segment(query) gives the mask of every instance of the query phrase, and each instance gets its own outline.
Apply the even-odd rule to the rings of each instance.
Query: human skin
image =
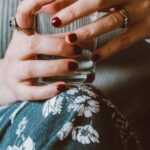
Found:
[[[118,11],[116,8],[122,8],[126,10],[128,14],[129,20],[128,28],[124,30],[121,34],[115,37],[103,46],[98,48],[93,54],[92,58],[94,61],[103,60],[134,44],[141,40],[145,39],[150,37],[150,0],[77,0],[79,1],[73,0],[58,0],[50,4],[45,6],[41,8],[39,12],[50,13],[54,14],[51,22],[54,26],[58,27],[62,27],[79,18],[92,14],[90,13],[107,11],[108,13],[104,17],[100,18],[93,22],[85,26],[67,34],[66,37],[66,41],[70,44],[74,44],[82,42],[99,36],[103,34],[118,28],[122,27],[124,24],[124,19],[122,15]],[[109,9],[114,8],[116,9]]]
[[[48,84],[49,85],[38,86],[35,79],[41,77],[45,77],[66,74],[75,72],[78,67],[78,63],[73,59],[80,54],[81,48],[77,45],[69,45],[65,40],[64,35],[42,35],[32,32],[26,32],[15,30],[9,45],[8,46],[4,59],[0,59],[0,105],[3,105],[13,103],[22,100],[36,101],[43,100],[50,98],[54,96],[60,92],[68,88],[67,84],[61,81],[59,82]],[[25,29],[33,27],[33,19],[35,14],[41,7],[54,1],[55,0],[35,0],[37,1],[29,0],[24,0],[19,4],[16,17],[17,23],[20,27]],[[51,55],[60,56],[64,56],[69,58],[64,59],[54,60],[36,60],[35,58],[39,54]]]

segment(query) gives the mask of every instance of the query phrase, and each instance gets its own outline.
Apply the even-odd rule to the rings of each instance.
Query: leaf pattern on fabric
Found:
[[[22,145],[18,147],[19,146],[13,145],[15,146],[8,146],[6,150],[35,150],[35,144],[31,138],[32,137],[28,137],[23,143]]]
[[[16,134],[19,138],[25,129],[28,122],[27,118],[25,116],[20,122],[17,129],[16,130]]]
[[[4,116],[4,115],[0,117],[0,124],[2,120],[3,120]]]
[[[93,90],[90,86],[84,85],[82,86],[78,86],[78,90],[80,90],[84,92],[86,92],[86,94],[93,98],[96,98],[98,96]]]
[[[21,103],[15,111],[11,114],[10,119],[12,125],[14,121],[14,120],[16,116],[19,112],[19,110],[20,112],[27,103],[27,101],[25,101]]]
[[[69,135],[73,128],[73,122],[67,122],[61,129],[57,134],[57,137],[62,141],[63,140]]]
[[[3,105],[5,106],[0,106],[0,111],[1,111],[9,107],[11,105]]]
[[[90,125],[80,126],[75,127],[72,132],[72,136],[73,140],[76,140],[80,143],[85,144],[96,143],[100,143],[99,139],[99,135],[97,131],[91,126],[91,123]]]
[[[62,109],[62,103],[63,97],[59,96],[56,96],[52,98],[45,102],[45,104],[44,104],[42,112],[44,117],[46,118],[51,112],[53,115],[60,114]]]

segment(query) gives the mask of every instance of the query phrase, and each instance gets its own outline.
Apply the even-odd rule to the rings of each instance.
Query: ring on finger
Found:
[[[25,33],[31,33],[32,32],[33,34],[34,30],[34,27],[28,28],[22,28],[18,25],[15,17],[12,17],[9,22],[9,24],[10,28],[14,31],[16,29],[18,30],[16,31],[21,31]]]
[[[129,24],[129,15],[127,11],[124,9],[122,8],[117,11],[121,14],[122,18],[123,16],[124,22],[122,28],[128,28]]]

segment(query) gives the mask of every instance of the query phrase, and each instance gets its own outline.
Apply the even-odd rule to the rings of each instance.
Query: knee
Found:
[[[92,86],[83,84],[85,85],[77,85],[73,86],[68,90],[60,94],[60,97],[63,97],[67,107],[67,111],[70,112],[77,112],[78,116],[83,116],[87,118],[91,117],[98,113],[100,108],[100,102],[102,98],[102,96],[98,90]]]

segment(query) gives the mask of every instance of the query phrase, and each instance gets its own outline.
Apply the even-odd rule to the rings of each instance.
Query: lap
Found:
[[[0,114],[0,148],[3,150],[42,150],[53,150],[57,149],[64,150],[100,150],[98,149],[107,150],[131,150],[138,150],[138,145],[137,141],[130,130],[127,123],[121,114],[116,108],[108,99],[104,98],[100,92],[94,88],[88,85],[79,85],[73,87],[66,91],[46,101],[40,102],[29,102],[25,101],[16,103],[4,108],[1,107]]]

